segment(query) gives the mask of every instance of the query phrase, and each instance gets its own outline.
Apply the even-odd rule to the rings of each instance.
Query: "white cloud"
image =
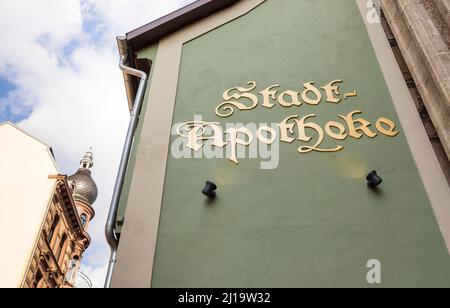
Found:
[[[90,280],[93,288],[103,288],[104,286],[106,273],[108,267],[106,263],[105,265],[97,267],[87,265],[83,265],[80,269],[80,272],[87,276]],[[86,286],[86,283],[84,283],[83,278],[79,276],[76,280],[75,285],[81,287]]]
[[[102,22],[109,27],[109,31],[115,34],[120,33],[125,33],[144,25],[151,21],[192,2],[192,0],[137,0],[131,1],[133,5],[130,5],[130,1],[126,0],[86,0],[92,10],[98,13],[101,17]]]
[[[19,125],[54,148],[61,173],[74,173],[82,156],[89,147],[94,146],[94,163],[93,176],[99,186],[99,197],[94,206],[97,213],[89,231],[94,240],[85,257],[85,271],[92,279],[101,280],[108,260],[109,250],[104,239],[104,228],[129,117],[121,71],[117,69],[118,57],[115,46],[115,36],[120,35],[191,2],[191,0],[19,0],[0,2],[0,35],[5,40],[0,46],[0,77],[6,78],[17,87],[0,102],[0,113],[7,105],[18,112],[31,111],[31,115]],[[95,285],[102,286],[103,282]]]

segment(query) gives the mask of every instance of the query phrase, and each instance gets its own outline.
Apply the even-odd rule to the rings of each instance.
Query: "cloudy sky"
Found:
[[[16,0],[12,1],[0,1],[0,80],[0,122],[11,121],[53,147],[61,174],[70,174],[75,172],[85,151],[93,147],[95,156],[93,176],[99,187],[99,197],[94,207],[97,213],[89,231],[93,239],[93,243],[84,257],[83,271],[92,279],[96,287],[102,287],[110,250],[104,239],[104,226],[110,203],[114,181],[129,118],[122,75],[118,67],[118,56],[114,38],[188,4],[193,0]]]

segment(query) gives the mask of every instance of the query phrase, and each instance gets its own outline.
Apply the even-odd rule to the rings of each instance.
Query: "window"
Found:
[[[87,222],[87,216],[86,214],[82,214],[80,218],[81,218],[81,222],[83,227],[85,227],[85,226]]]
[[[60,258],[65,246],[65,244],[67,240],[67,236],[68,235],[64,234],[59,244],[55,253],[55,257],[58,262]]]
[[[40,269],[39,268],[35,276],[35,278],[32,287],[33,288],[41,288],[44,282],[42,273]]]
[[[51,244],[55,231],[59,223],[60,218],[59,215],[55,215],[50,231],[47,239],[49,244]]]

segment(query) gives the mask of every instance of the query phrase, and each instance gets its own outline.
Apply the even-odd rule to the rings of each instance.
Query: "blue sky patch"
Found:
[[[31,109],[22,110],[22,112],[18,113],[13,112],[9,106],[6,106],[6,108],[1,108],[0,106],[0,123],[7,122],[17,123],[28,118],[31,114],[33,109],[29,108]],[[0,104],[2,104],[1,100]]]
[[[1,77],[0,78],[0,99],[5,98],[9,92],[15,89],[16,87],[11,83],[7,80]]]
[[[28,118],[32,111],[32,108],[22,108],[15,110],[12,109],[12,105],[7,102],[8,98],[8,94],[16,89],[16,86],[4,78],[0,77],[0,123],[10,121],[8,122],[16,123]]]
[[[75,39],[69,43],[64,46],[63,51],[63,55],[66,57],[71,55],[80,45],[79,41]]]

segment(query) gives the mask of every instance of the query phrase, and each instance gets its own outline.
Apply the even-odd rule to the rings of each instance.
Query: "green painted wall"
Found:
[[[140,121],[136,131],[132,149],[122,190],[120,198],[119,205],[117,213],[116,233],[120,234],[122,230],[130,190],[137,156],[137,151],[139,147],[143,125],[144,121]],[[156,56],[158,48],[158,45],[156,44],[140,51],[138,56],[140,58],[144,58],[152,60],[153,62],[149,77],[143,104],[140,115],[140,119],[144,119],[147,111],[149,90],[150,90],[151,82],[153,75],[153,68],[155,64]]]
[[[374,139],[348,139],[339,143],[346,147],[343,151],[331,154],[315,153],[304,155],[297,153],[297,144],[281,144],[281,160],[278,170],[260,171],[259,160],[242,159],[239,167],[227,160],[177,160],[171,157],[168,164],[153,276],[153,287],[366,287],[367,261],[374,258],[382,262],[382,287],[450,286],[450,259],[403,132],[399,126],[401,134],[394,139],[380,135]],[[359,98],[335,105],[324,102],[320,105],[286,109],[276,106],[271,110],[259,107],[252,111],[238,112],[228,120],[234,122],[279,122],[289,115],[318,113],[317,123],[323,124],[355,109],[364,109],[364,117],[373,122],[382,115],[400,123],[360,14],[354,0],[269,0],[247,15],[184,45],[177,94],[174,123],[192,121],[194,114],[201,114],[206,121],[226,122],[213,113],[224,90],[254,80],[258,82],[258,90],[277,82],[285,89],[301,89],[301,83],[315,80],[319,86],[337,78],[345,81],[342,91],[358,89]],[[367,189],[362,173],[373,169],[378,170],[384,180],[381,191],[377,193]],[[200,192],[206,180],[214,180],[219,186],[217,200],[209,205]],[[335,146],[337,141],[327,141],[324,146]]]

